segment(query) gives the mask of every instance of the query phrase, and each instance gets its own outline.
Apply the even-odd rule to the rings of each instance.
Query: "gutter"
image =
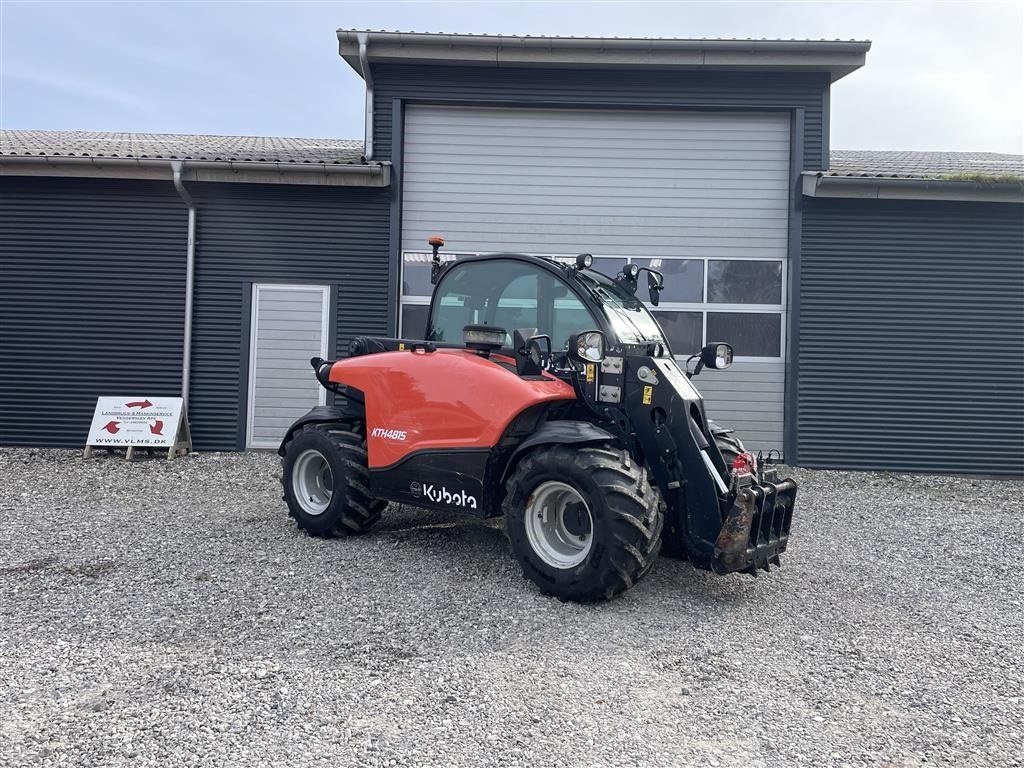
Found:
[[[192,170],[218,170],[244,173],[250,171],[264,173],[270,172],[283,173],[315,173],[356,176],[370,182],[379,181],[384,183],[371,185],[388,185],[390,178],[390,163],[376,163],[368,165],[317,162],[301,163],[288,163],[272,161],[217,161],[188,159],[188,168]],[[0,168],[6,165],[31,165],[76,166],[102,168],[151,168],[166,169],[169,162],[179,162],[171,159],[92,157],[57,155],[0,155]]]
[[[1024,203],[1024,181],[1017,182],[995,181],[991,182],[954,180],[931,178],[881,177],[861,176],[833,176],[805,170],[802,175],[802,191],[804,196],[820,198],[899,199],[919,199]]]
[[[171,161],[174,186],[188,210],[187,250],[186,255],[186,275],[182,369],[182,381],[181,394],[185,414],[187,415],[190,390],[190,371],[191,365],[195,252],[196,214],[196,207],[193,199],[183,185],[181,176],[184,164],[182,161]]]
[[[364,161],[370,161],[373,157],[373,133],[374,123],[373,119],[374,97],[373,80],[367,52],[368,38],[368,32],[360,32],[356,35],[359,47],[360,72],[365,84],[365,116]]]

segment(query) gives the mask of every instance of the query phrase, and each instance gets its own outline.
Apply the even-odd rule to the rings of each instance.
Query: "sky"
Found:
[[[880,2],[497,2],[173,2],[27,2],[0,0],[0,128],[223,134],[363,139],[363,82],[337,55],[336,28],[549,35],[869,39],[873,42],[866,66],[832,85],[832,148],[1024,152],[1024,2],[914,3]]]

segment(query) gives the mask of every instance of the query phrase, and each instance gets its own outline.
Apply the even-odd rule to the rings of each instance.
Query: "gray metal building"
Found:
[[[168,155],[187,156],[183,184],[197,209],[188,411],[194,444],[200,450],[270,446],[288,422],[318,400],[319,388],[309,375],[308,358],[344,353],[352,336],[388,332],[388,166],[362,164],[359,151],[337,142],[176,137],[5,132],[3,153],[18,145],[56,159],[11,165],[5,156],[0,186],[0,440],[4,444],[70,446],[82,443],[98,393],[139,392],[173,396],[182,390],[188,227],[187,207],[172,185]],[[316,143],[316,162],[301,154],[308,143]]]
[[[1019,201],[1024,158],[989,154],[835,152],[830,171],[804,174],[801,251],[794,285],[792,426],[797,460],[809,466],[908,469],[1018,475],[1024,473],[1024,205]]]
[[[96,395],[119,392],[175,393],[189,380],[189,413],[197,449],[271,447],[286,424],[320,397],[305,363],[312,354],[342,355],[355,334],[421,334],[428,293],[426,235],[442,231],[453,256],[509,249],[562,258],[589,251],[614,270],[627,260],[655,260],[670,280],[657,314],[678,351],[720,338],[734,343],[738,360],[731,370],[700,377],[713,416],[737,427],[753,448],[782,450],[792,463],[811,466],[1021,474],[1024,459],[1024,158],[986,154],[829,152],[829,85],[862,65],[869,45],[862,42],[554,39],[339,31],[340,53],[367,83],[367,141],[4,131],[0,148],[0,367],[0,439],[4,444],[79,445]],[[185,333],[188,209],[172,182],[171,160],[181,161],[184,188],[196,211],[192,328]],[[63,403],[57,410],[34,408],[41,398]]]

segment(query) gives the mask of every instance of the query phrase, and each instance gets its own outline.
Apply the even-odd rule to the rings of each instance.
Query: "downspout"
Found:
[[[188,213],[185,302],[183,351],[182,360],[182,377],[181,396],[184,402],[185,414],[187,412],[190,388],[190,373],[191,363],[195,249],[196,207],[193,199],[182,183],[183,161],[172,161],[173,183],[180,197],[187,207]]]
[[[365,122],[364,157],[366,161],[371,161],[373,157],[373,130],[374,126],[373,115],[374,101],[373,80],[367,54],[368,36],[367,32],[358,32],[357,36],[361,74],[365,84]]]

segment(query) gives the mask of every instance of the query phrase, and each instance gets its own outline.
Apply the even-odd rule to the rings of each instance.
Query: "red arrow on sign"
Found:
[[[152,434],[158,435],[162,435],[162,430],[164,422],[161,420],[155,420],[154,424],[150,425],[150,430]]]
[[[132,407],[138,407],[144,409],[153,405],[153,403],[147,399],[142,401],[136,401],[130,402],[125,404],[125,407],[131,408]]]
[[[112,420],[105,425],[102,429],[106,430],[111,434],[116,434],[119,430],[118,422]]]

